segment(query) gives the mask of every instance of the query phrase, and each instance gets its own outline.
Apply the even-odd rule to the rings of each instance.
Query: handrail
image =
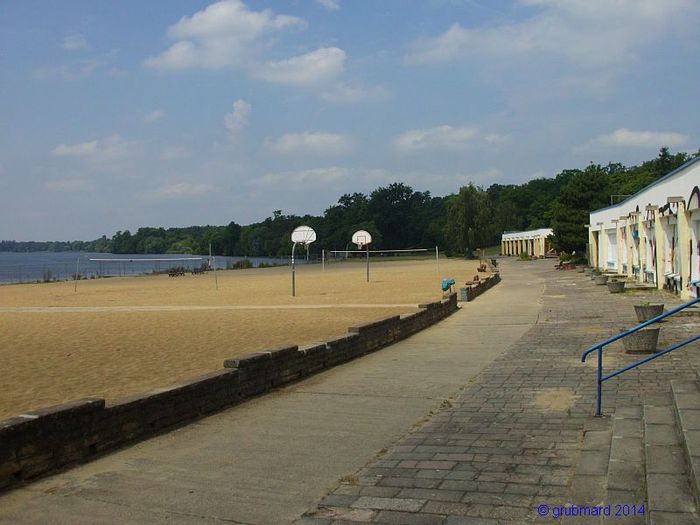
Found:
[[[684,346],[700,339],[700,334],[689,339],[683,342],[661,351],[619,370],[603,376],[602,371],[602,360],[603,348],[607,345],[623,338],[648,326],[675,314],[682,310],[700,302],[700,297],[649,320],[593,346],[586,350],[582,355],[581,359],[584,364],[587,356],[596,350],[598,351],[597,376],[597,395],[596,416],[602,416],[602,383],[607,380],[617,376],[629,370],[651,361]]]

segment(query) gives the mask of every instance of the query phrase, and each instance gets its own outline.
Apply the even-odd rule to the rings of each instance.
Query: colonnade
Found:
[[[501,243],[501,255],[516,256],[523,254],[533,257],[544,257],[550,248],[550,244],[548,237],[553,234],[551,229],[542,229],[529,231],[503,233]]]

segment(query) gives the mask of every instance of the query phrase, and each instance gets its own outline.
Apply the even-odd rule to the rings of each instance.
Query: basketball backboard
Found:
[[[362,249],[362,247],[368,245],[372,242],[372,238],[370,233],[364,230],[359,230],[352,234],[352,242],[358,246],[358,249]]]
[[[316,239],[316,232],[312,228],[308,226],[303,225],[298,227],[292,232],[291,237],[292,242],[307,245],[313,243]]]

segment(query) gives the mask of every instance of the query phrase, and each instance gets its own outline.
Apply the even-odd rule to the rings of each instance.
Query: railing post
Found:
[[[597,401],[596,416],[598,417],[602,416],[602,352],[603,348],[602,346],[598,348],[598,358],[597,381]]]

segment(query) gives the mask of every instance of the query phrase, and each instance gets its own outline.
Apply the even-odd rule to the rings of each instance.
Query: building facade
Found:
[[[619,203],[590,213],[588,262],[598,269],[624,275],[641,283],[650,283],[661,289],[668,289],[686,299],[697,297],[700,283],[700,172],[700,157],[692,160]]]
[[[544,257],[551,248],[549,237],[553,234],[552,229],[546,228],[542,229],[518,232],[510,232],[502,234],[501,247],[501,255],[519,255],[522,253],[535,257]]]

